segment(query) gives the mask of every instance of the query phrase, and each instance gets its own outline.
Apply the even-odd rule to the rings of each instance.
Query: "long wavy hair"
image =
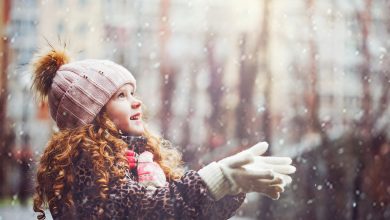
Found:
[[[39,213],[37,219],[45,219],[44,208],[48,206],[52,213],[56,213],[65,206],[71,210],[74,206],[71,188],[74,178],[72,171],[72,160],[78,157],[81,152],[87,152],[90,156],[94,174],[96,177],[95,183],[98,187],[100,192],[99,197],[106,200],[109,187],[108,183],[113,178],[118,178],[121,182],[125,176],[125,171],[128,167],[124,154],[127,144],[119,138],[119,131],[114,124],[108,117],[103,108],[93,123],[73,129],[65,129],[53,134],[45,149],[40,161],[37,172],[37,183],[35,189],[34,202],[33,207],[34,211]],[[145,125],[144,136],[148,138],[146,149],[154,154],[154,160],[160,165],[168,180],[177,180],[183,175],[184,171],[181,153],[173,147],[170,142],[157,135],[151,133]],[[123,164],[123,166],[112,166],[115,164]]]

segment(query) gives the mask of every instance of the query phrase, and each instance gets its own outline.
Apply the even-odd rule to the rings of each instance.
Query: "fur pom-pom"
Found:
[[[42,55],[38,55],[33,65],[33,81],[32,88],[37,92],[39,96],[43,99],[47,96],[49,92],[54,78],[58,69],[64,64],[69,63],[70,59],[68,55],[64,50],[60,50],[52,48],[49,52],[47,52]]]

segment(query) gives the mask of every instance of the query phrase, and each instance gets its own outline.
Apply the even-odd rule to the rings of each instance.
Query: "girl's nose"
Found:
[[[131,107],[134,109],[138,108],[142,105],[141,101],[136,101],[132,103]]]

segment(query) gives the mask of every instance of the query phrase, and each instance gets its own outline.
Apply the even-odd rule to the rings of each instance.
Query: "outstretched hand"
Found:
[[[296,168],[291,165],[292,161],[290,157],[282,157],[262,156],[268,148],[268,144],[265,142],[260,142],[248,149],[226,158],[218,162],[219,163],[224,174],[231,184],[231,193],[234,194],[242,192],[257,192],[262,193],[273,199],[277,199],[280,197],[280,193],[284,191],[285,186],[291,183],[293,179],[288,175],[295,172]]]

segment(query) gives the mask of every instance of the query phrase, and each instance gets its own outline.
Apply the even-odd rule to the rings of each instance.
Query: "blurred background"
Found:
[[[255,193],[248,194],[247,199],[233,219],[390,219],[390,144],[389,140],[390,38],[390,0],[240,0],[30,0],[1,0],[0,5],[0,219],[31,219],[35,217],[31,203],[37,162],[50,136],[57,129],[49,114],[47,104],[37,102],[31,95],[31,73],[29,64],[34,54],[50,42],[55,45],[66,44],[74,60],[90,58],[109,59],[121,64],[130,70],[137,78],[138,96],[143,100],[148,116],[148,124],[152,130],[168,139],[183,152],[183,157],[189,169],[198,169],[210,162],[240,151],[262,140],[270,142],[269,155],[290,156],[299,170],[293,176],[294,181],[277,202]]]

